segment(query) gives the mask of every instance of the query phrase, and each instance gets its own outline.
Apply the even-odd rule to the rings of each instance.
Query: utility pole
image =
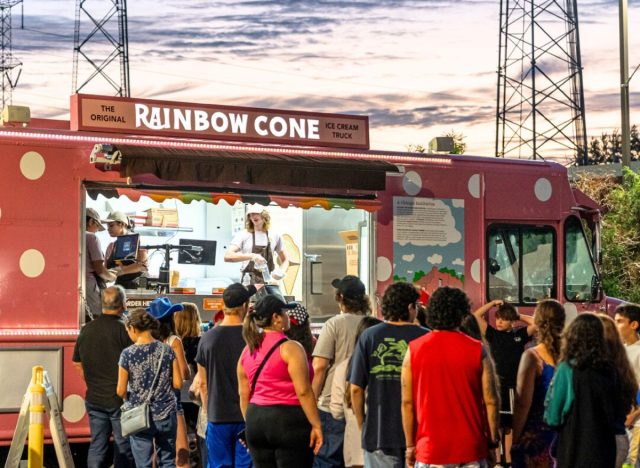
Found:
[[[620,0],[619,7],[619,24],[620,46],[620,83],[621,105],[621,127],[622,149],[622,166],[630,166],[630,112],[629,89],[629,75],[628,52],[628,15],[627,0]]]
[[[103,94],[112,93],[117,96],[130,97],[127,7],[126,0],[76,0],[76,14],[74,42],[72,93],[84,93]]]
[[[580,164],[587,164],[587,145],[583,83],[577,5],[577,0],[500,0],[499,49],[496,121],[496,157],[542,159],[546,156],[559,157],[570,157]]]

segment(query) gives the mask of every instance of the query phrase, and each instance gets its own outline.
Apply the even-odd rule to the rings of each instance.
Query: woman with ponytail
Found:
[[[241,410],[246,422],[246,441],[255,467],[298,467],[303,468],[312,466],[314,455],[322,445],[323,441],[317,406],[310,382],[307,356],[301,344],[287,339],[284,333],[289,327],[289,317],[285,310],[294,308],[297,304],[287,304],[275,296],[267,295],[255,304],[255,309],[246,316],[243,325],[243,336],[247,344],[238,362],[237,371]]]
[[[534,467],[542,468],[553,467],[554,463],[550,450],[555,433],[543,420],[545,397],[560,358],[561,348],[561,337],[565,322],[565,312],[563,307],[557,300],[546,299],[539,302],[534,313],[534,322],[537,327],[538,344],[523,353],[518,370],[513,420],[513,443],[511,451],[513,468]]]

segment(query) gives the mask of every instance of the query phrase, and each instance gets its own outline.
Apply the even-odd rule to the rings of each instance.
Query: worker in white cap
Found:
[[[241,262],[241,271],[242,277],[241,281],[245,284],[264,284],[265,280],[260,270],[261,265],[266,264],[272,280],[279,280],[284,277],[289,265],[289,259],[284,244],[280,235],[270,231],[271,221],[269,212],[262,205],[254,204],[246,207],[245,229],[234,236],[225,254],[224,261],[229,262]],[[275,260],[277,254],[279,265],[277,268]]]
[[[115,241],[108,244],[105,254],[105,266],[112,271],[116,273],[117,277],[115,283],[122,286],[126,289],[138,289],[138,278],[147,272],[148,262],[148,253],[146,249],[139,248],[134,259],[129,259],[122,261],[118,264],[114,259],[115,249]],[[102,220],[107,226],[108,233],[112,237],[116,237],[126,235],[132,232],[133,228],[129,218],[123,212],[117,211],[113,211],[108,214],[107,218]]]
[[[86,260],[85,269],[85,311],[86,319],[89,320],[101,314],[102,313],[101,294],[101,290],[106,288],[106,282],[111,282],[115,280],[115,274],[111,273],[104,265],[104,258],[99,240],[95,233],[99,231],[104,231],[105,227],[101,224],[101,219],[97,211],[91,208],[86,208],[85,215],[85,256]]]

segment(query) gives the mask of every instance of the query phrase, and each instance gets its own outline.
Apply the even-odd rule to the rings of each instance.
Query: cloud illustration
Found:
[[[438,265],[442,263],[443,259],[443,256],[439,254],[433,254],[427,258],[427,261],[432,264],[434,265]]]

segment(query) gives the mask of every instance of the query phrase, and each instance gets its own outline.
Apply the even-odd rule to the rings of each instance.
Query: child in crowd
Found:
[[[488,344],[496,365],[496,371],[500,380],[501,408],[500,412],[501,418],[500,425],[504,435],[504,443],[503,452],[508,458],[502,462],[509,462],[514,395],[519,362],[526,345],[530,340],[536,329],[533,318],[528,316],[521,316],[513,305],[506,303],[501,300],[494,300],[482,306],[473,313],[477,321],[482,336]],[[493,307],[497,307],[495,314],[495,328],[485,320],[485,316]],[[520,320],[528,326],[516,328],[513,326]]]
[[[639,333],[640,321],[640,306],[633,304],[620,304],[615,311],[615,323],[623,343],[636,378],[637,382],[640,383],[640,337]],[[639,464],[638,450],[640,439],[640,408],[637,407],[628,414],[625,425],[630,429],[630,439],[629,452],[625,464],[633,467]]]

